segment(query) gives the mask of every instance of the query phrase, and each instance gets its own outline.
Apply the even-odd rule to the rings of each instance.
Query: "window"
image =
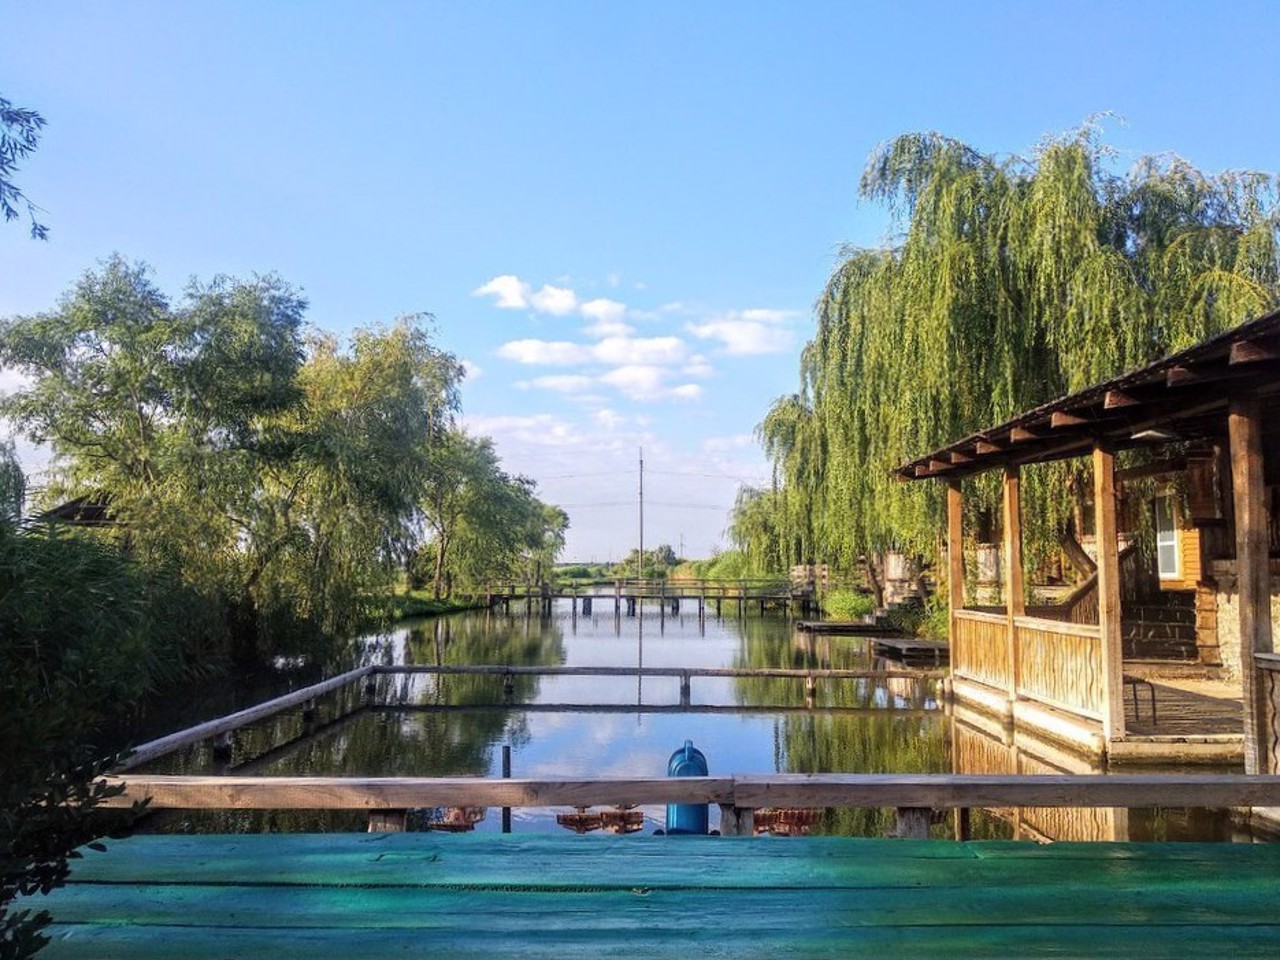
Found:
[[[1175,521],[1174,505],[1170,496],[1162,496],[1155,499],[1155,520],[1158,574],[1161,579],[1178,579],[1180,575],[1179,562],[1178,533]]]

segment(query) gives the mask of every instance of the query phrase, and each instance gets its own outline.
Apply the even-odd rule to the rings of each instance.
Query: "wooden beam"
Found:
[[[1009,682],[1007,693],[1010,703],[1017,701],[1017,689],[1019,677],[1015,618],[1025,614],[1025,605],[1021,543],[1020,490],[1020,472],[1018,466],[1005,466],[1002,491],[1003,523],[1002,546],[1004,573],[1004,586],[1007,641],[1006,648]]]
[[[962,609],[964,604],[964,577],[962,524],[963,508],[963,499],[961,481],[955,478],[948,483],[947,506],[948,525],[947,530],[949,615],[953,620],[955,611]],[[950,633],[954,635],[954,628]]]
[[[115,808],[149,797],[154,809],[328,809],[393,810],[430,806],[592,806],[675,802],[728,804],[743,811],[774,806],[819,807],[909,807],[939,809],[971,807],[1207,807],[1280,806],[1280,776],[1179,774],[1037,775],[875,774],[777,774],[679,778],[619,778],[548,780],[461,777],[437,778],[243,777],[131,775],[102,778],[108,784],[123,784],[126,794],[106,802]]]
[[[947,471],[951,469],[951,463],[935,459],[929,461],[929,469],[931,473],[935,473]]]
[[[1270,773],[1275,767],[1266,720],[1265,688],[1255,664],[1254,654],[1274,652],[1270,604],[1268,513],[1263,473],[1261,405],[1256,397],[1244,397],[1231,400],[1228,415],[1236,538],[1236,556],[1241,667],[1243,693],[1246,773]]]
[[[1280,360],[1280,351],[1273,343],[1244,340],[1232,344],[1230,349],[1228,363],[1231,366],[1268,361]]]
[[[1087,425],[1096,422],[1092,419],[1061,411],[1056,411],[1051,416],[1051,420],[1050,424],[1052,429],[1060,429]]]
[[[179,748],[237,729],[249,723],[302,704],[310,700],[371,675],[375,667],[367,666],[353,670],[330,679],[225,716],[140,745],[130,755],[117,769],[121,771],[130,770]]]
[[[986,440],[978,440],[975,445],[976,453],[980,456],[985,456],[1004,452],[1005,448],[1002,446]]]
[[[952,451],[949,456],[951,464],[963,464],[972,462],[974,458],[959,451]]]
[[[1166,386],[1173,387],[1203,383],[1206,378],[1202,373],[1187,366],[1178,365],[1169,368],[1166,372]]]
[[[930,472],[929,467],[923,464],[916,464],[914,467],[914,473],[917,478],[922,477],[929,476]]]
[[[1013,427],[1010,433],[1010,441],[1015,444],[1040,439],[1042,438],[1040,434],[1024,427]]]
[[[1120,580],[1117,510],[1114,472],[1114,453],[1100,445],[1095,445],[1093,453],[1094,495],[1096,532],[1099,623],[1101,638],[1101,679],[1104,708],[1102,720],[1103,738],[1108,742],[1124,737]]]
[[[1104,409],[1109,410],[1137,406],[1141,405],[1142,401],[1123,391],[1117,390],[1108,390],[1105,395],[1104,402]]]

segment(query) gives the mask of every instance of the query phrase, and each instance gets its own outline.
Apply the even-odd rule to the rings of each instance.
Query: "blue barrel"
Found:
[[[666,809],[667,834],[691,834],[706,835],[708,831],[708,804],[669,804]],[[683,746],[672,754],[668,763],[668,777],[708,776],[708,767],[704,755],[694,747],[691,740],[686,740]]]

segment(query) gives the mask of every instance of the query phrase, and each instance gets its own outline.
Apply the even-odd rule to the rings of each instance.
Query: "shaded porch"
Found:
[[[947,571],[953,692],[956,698],[1112,762],[1243,762],[1250,773],[1276,771],[1280,658],[1274,652],[1271,573],[1268,547],[1277,540],[1271,505],[1280,489],[1280,312],[1250,322],[1158,362],[1039,407],[903,465],[898,472],[903,480],[938,478],[947,482]],[[1116,454],[1140,448],[1153,450],[1153,464],[1194,446],[1204,460],[1188,497],[1214,505],[1201,531],[1204,549],[1194,565],[1195,614],[1216,630],[1225,674],[1239,679],[1227,686],[1205,679],[1150,676],[1124,657],[1122,586],[1123,579]],[[1020,485],[1026,466],[1077,457],[1090,459],[1097,575],[1090,589],[1063,607],[1027,607],[1024,581]],[[997,469],[1002,478],[1000,553],[1005,606],[978,608],[965,602],[964,479]],[[1154,692],[1156,717],[1147,709]]]

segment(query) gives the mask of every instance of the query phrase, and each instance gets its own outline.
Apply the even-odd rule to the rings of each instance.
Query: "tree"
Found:
[[[32,384],[0,402],[0,409],[34,440],[52,443],[56,473],[48,497],[87,496],[108,500],[118,525],[112,535],[150,569],[174,571],[204,595],[224,603],[236,652],[245,656],[290,651],[356,630],[407,551],[418,498],[430,470],[429,447],[453,416],[461,370],[454,357],[436,348],[421,318],[404,318],[390,329],[357,331],[345,350],[333,338],[301,334],[305,303],[287,284],[273,276],[193,283],[175,306],[154,287],[146,267],[115,257],[84,277],[54,312],[0,323],[0,360],[27,372]]]
[[[47,239],[47,227],[36,220],[37,208],[13,181],[19,162],[27,158],[36,150],[45,120],[40,114],[32,110],[14,106],[9,100],[0,96],[0,210],[7,222],[21,217],[20,208],[24,207],[29,220],[31,236],[36,239]]]
[[[1091,124],[1075,134],[1043,141],[1031,159],[995,157],[938,134],[907,134],[885,144],[872,155],[860,181],[863,197],[887,204],[899,229],[896,243],[883,249],[847,251],[816,305],[816,331],[801,355],[799,392],[776,401],[758,428],[780,486],[767,502],[743,500],[733,522],[746,536],[737,542],[754,554],[776,554],[785,564],[817,559],[851,568],[863,557],[892,547],[927,556],[935,548],[943,504],[934,485],[897,483],[891,469],[909,458],[1052,398],[1149,361],[1271,309],[1280,294],[1275,176],[1254,173],[1204,174],[1177,157],[1145,158],[1124,174],[1113,172],[1111,154]],[[1053,544],[1072,507],[1063,489],[1084,489],[1084,479],[1071,464],[1036,468],[1023,480],[1029,544]],[[989,479],[977,482],[967,509],[990,509],[996,504],[996,488]],[[741,514],[768,507],[769,524]]]
[[[477,589],[487,580],[515,577],[538,580],[563,548],[568,519],[563,511],[538,499],[531,479],[506,474],[489,438],[474,438],[461,431],[453,431],[431,449],[431,465],[421,501],[422,514],[430,536],[415,566],[420,582],[430,579],[437,599],[449,594],[455,580]]]

